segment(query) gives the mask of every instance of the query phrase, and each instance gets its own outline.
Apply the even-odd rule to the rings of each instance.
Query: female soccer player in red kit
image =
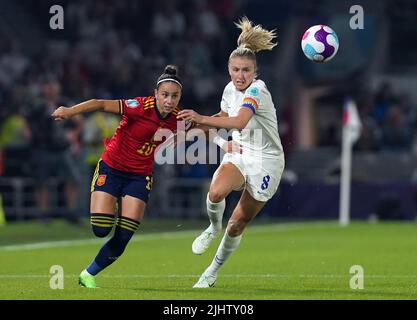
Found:
[[[154,139],[157,131],[162,128],[167,129],[174,133],[178,130],[176,116],[179,111],[178,104],[181,97],[182,85],[175,66],[169,65],[158,79],[156,85],[155,96],[145,97],[138,97],[127,100],[104,100],[92,99],[69,108],[60,107],[51,114],[55,120],[64,120],[78,114],[95,111],[100,111],[118,114],[122,115],[121,122],[111,139],[106,143],[106,147],[97,165],[91,187],[91,202],[90,207],[92,228],[95,235],[102,238],[109,234],[115,225],[114,235],[106,242],[90,265],[82,271],[79,277],[79,283],[88,288],[96,288],[95,276],[121,256],[143,217],[146,205],[152,185],[152,174],[155,149],[162,143],[161,139]],[[120,199],[121,203],[117,220],[114,213],[116,204]]]

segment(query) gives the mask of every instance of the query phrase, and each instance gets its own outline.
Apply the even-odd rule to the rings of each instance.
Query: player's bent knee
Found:
[[[94,225],[92,225],[92,230],[95,236],[101,238],[105,237],[111,232],[112,228],[113,227],[102,227]]]
[[[115,223],[115,220],[114,215],[110,214],[92,213],[91,214],[91,222],[92,230],[95,236],[102,238],[107,236],[112,230]]]
[[[218,203],[222,201],[226,198],[227,195],[226,192],[216,189],[211,189],[209,192],[209,198],[212,203]]]

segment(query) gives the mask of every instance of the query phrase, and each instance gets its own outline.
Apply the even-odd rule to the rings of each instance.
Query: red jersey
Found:
[[[170,130],[174,134],[177,130],[177,121],[176,116],[181,109],[177,106],[170,114],[163,118],[156,107],[155,97],[151,96],[149,97],[137,97],[133,99],[125,100],[119,100],[120,113],[122,117],[120,124],[110,140],[106,143],[105,150],[101,157],[106,164],[115,169],[122,171],[140,175],[152,175],[155,149],[168,138],[154,140],[155,134],[161,128]]]

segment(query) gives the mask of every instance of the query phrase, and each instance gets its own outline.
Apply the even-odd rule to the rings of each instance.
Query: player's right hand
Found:
[[[61,106],[52,113],[51,115],[55,120],[56,121],[60,121],[65,120],[71,117],[72,115],[72,113],[69,108]]]

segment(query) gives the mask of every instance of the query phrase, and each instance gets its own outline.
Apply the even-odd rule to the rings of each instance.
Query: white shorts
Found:
[[[245,180],[245,188],[253,198],[259,201],[265,202],[272,198],[278,188],[285,165],[285,161],[283,156],[273,159],[247,156],[237,153],[226,153],[223,158],[221,164],[226,163],[232,163],[239,169]]]

